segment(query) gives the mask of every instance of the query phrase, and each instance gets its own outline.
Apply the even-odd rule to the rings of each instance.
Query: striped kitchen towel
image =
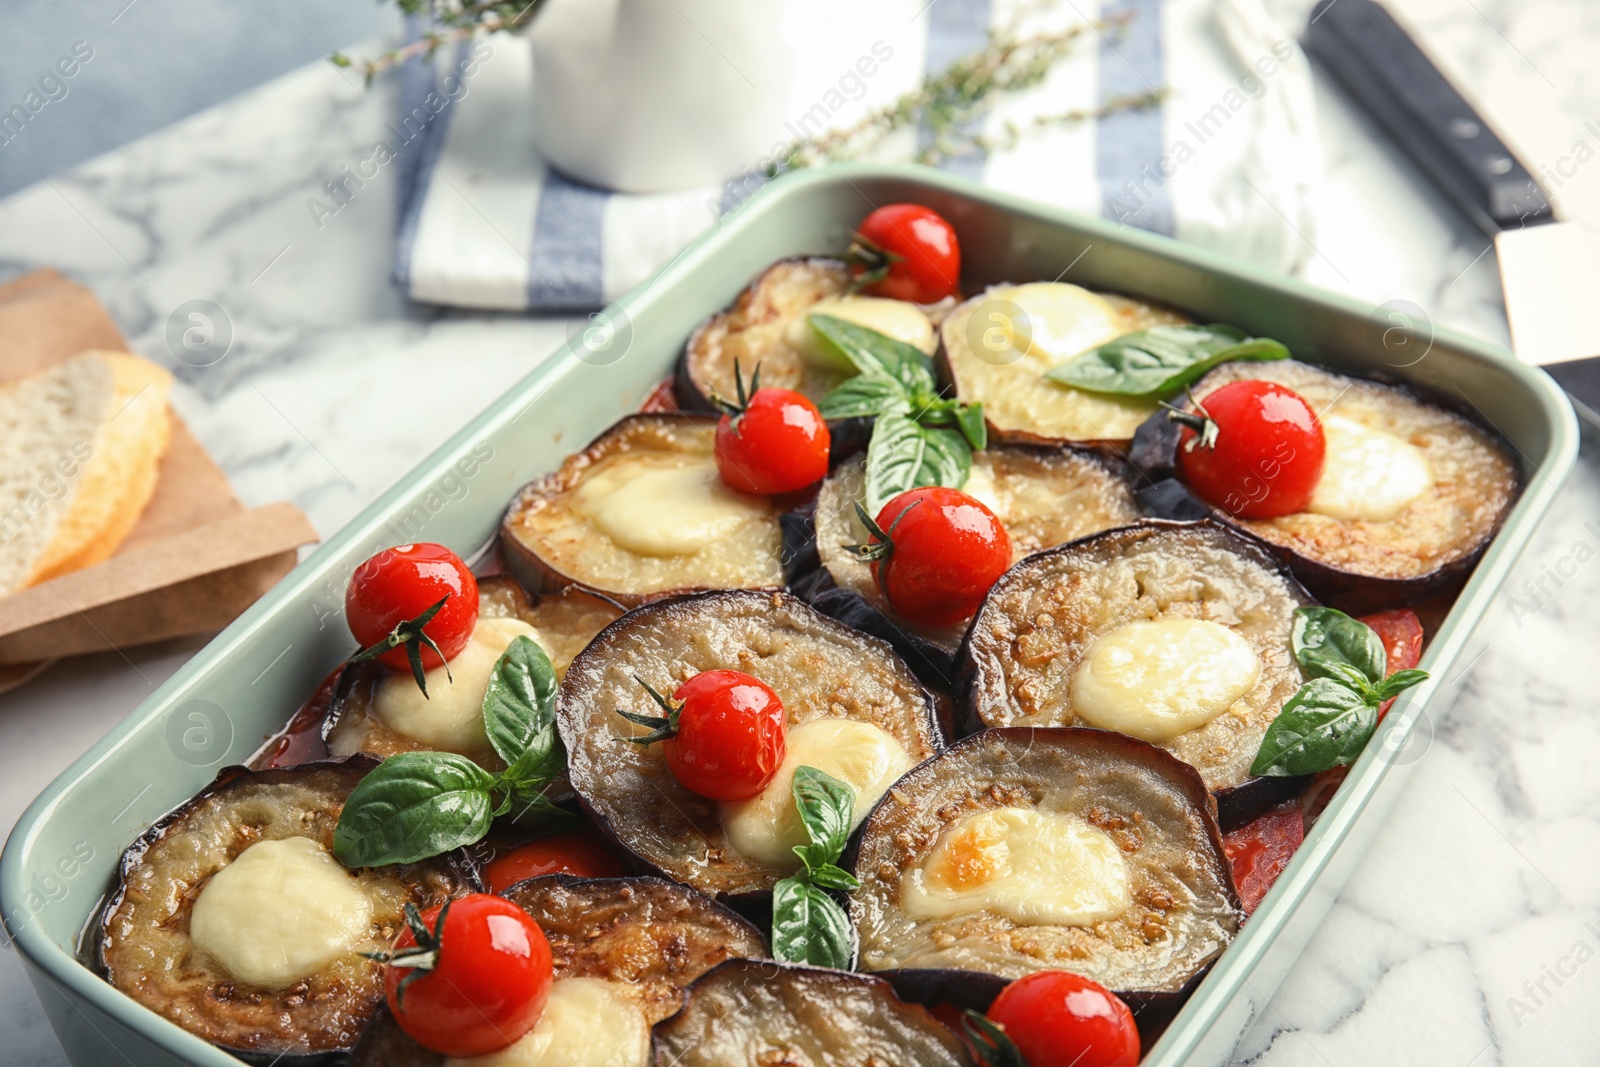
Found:
[[[848,100],[831,116],[840,128],[919,84],[923,76],[984,45],[989,31],[1042,32],[1125,12],[1122,29],[1091,34],[1035,88],[1009,95],[984,118],[984,134],[1008,147],[951,160],[942,165],[1009,192],[1195,242],[1274,269],[1290,272],[1313,251],[1310,198],[1322,171],[1309,68],[1292,36],[1268,16],[1259,0],[1106,0],[1104,8],[1081,0],[932,0],[857,100]],[[649,276],[750,191],[751,179],[681,192],[643,195],[613,193],[568,180],[539,161],[531,125],[532,62],[525,39],[499,34],[404,72],[400,123],[411,143],[403,171],[394,279],[407,295],[418,302],[487,309],[581,312],[600,308]],[[1167,91],[1159,106],[1069,126],[1028,127],[1032,119],[1159,88]],[[793,115],[810,116],[839,68],[818,62],[817,79],[796,85]],[[838,20],[817,21],[817,47],[869,49],[872,41],[852,42]],[[888,141],[907,159],[916,145],[907,137]]]

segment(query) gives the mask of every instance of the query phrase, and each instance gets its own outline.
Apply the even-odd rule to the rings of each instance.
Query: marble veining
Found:
[[[357,189],[337,214],[317,221],[306,204],[369,152],[395,107],[391,84],[366,92],[319,63],[0,201],[0,280],[49,264],[94,288],[138,349],[175,368],[175,403],[251,504],[289,498],[329,534],[580,326],[582,321],[444,312],[407,305],[389,284],[397,162]],[[1600,778],[1591,768],[1600,738],[1588,667],[1600,625],[1600,444],[1588,441],[1578,471],[1476,634],[1456,701],[1421,726],[1409,787],[1306,951],[1239,1044],[1237,1063],[1337,1067],[1405,1062],[1460,1067],[1594,1063],[1600,1037]],[[1507,337],[1493,252],[1479,233],[1451,214],[1318,72],[1319,115],[1329,168],[1316,202],[1316,245],[1301,273],[1312,282],[1371,302],[1412,301],[1434,322],[1504,343]],[[1600,113],[1600,11],[1584,0],[1408,0],[1399,7],[1445,66],[1458,72],[1535,163],[1558,160]],[[198,648],[198,643],[89,658],[0,701],[0,826],[11,822],[38,788]],[[0,950],[0,1044],[27,1064],[64,1063],[10,950]],[[222,308],[216,344],[193,351],[167,342],[174,310],[199,299]],[[1562,208],[1600,219],[1600,165],[1562,185]],[[1287,26],[1304,25],[1307,0],[1266,0]]]

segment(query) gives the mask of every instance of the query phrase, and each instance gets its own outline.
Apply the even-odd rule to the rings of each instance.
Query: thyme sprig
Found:
[[[768,177],[787,170],[857,157],[872,150],[897,131],[910,128],[925,128],[930,136],[914,157],[918,163],[933,164],[979,152],[1004,150],[1043,128],[1074,125],[1125,111],[1141,110],[1158,104],[1167,92],[1163,89],[1114,97],[1098,106],[1039,115],[1021,124],[1009,122],[999,136],[985,135],[975,127],[1002,95],[1036,87],[1087,35],[1119,32],[1134,15],[1120,12],[1097,22],[1085,22],[1059,31],[1023,37],[1004,31],[991,31],[985,46],[953,61],[945,70],[928,75],[917,89],[872,112],[853,125],[795,141],[768,169]]]
[[[335,66],[360,68],[369,87],[377,74],[418,56],[431,59],[441,46],[479,34],[521,28],[529,24],[544,4],[544,0],[397,0],[398,8],[408,16],[421,16],[430,27],[421,32],[418,40],[368,59],[356,60],[342,52],[335,52],[328,58]]]

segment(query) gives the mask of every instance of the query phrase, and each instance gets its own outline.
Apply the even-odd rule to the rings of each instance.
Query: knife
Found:
[[[1318,61],[1427,177],[1495,243],[1514,351],[1522,361],[1543,367],[1570,394],[1581,414],[1600,426],[1600,316],[1592,306],[1600,297],[1600,230],[1579,221],[1559,221],[1537,179],[1382,5],[1371,0],[1323,0],[1314,7],[1303,41],[1306,51]]]

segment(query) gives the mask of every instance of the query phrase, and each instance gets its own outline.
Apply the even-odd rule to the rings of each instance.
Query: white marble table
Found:
[[[230,354],[209,368],[179,367],[175,403],[251,504],[290,498],[326,533],[333,531],[567,336],[570,320],[437,313],[407,306],[388,284],[394,176],[369,183],[350,206],[318,230],[304,202],[376,137],[394,102],[385,86],[366,94],[334,69],[318,64],[0,202],[0,279],[50,264],[95,288],[139,350],[166,360],[166,319],[185,300],[210,299],[225,308],[234,334]],[[1600,735],[1586,669],[1600,631],[1600,570],[1586,563],[1534,596],[1525,585],[1600,549],[1600,449],[1593,446],[1484,627],[1462,697],[1433,723],[1410,787],[1323,927],[1238,1051],[1241,1062],[1337,1067],[1407,1062],[1455,1067],[1594,1063],[1600,1044],[1600,863],[1600,778],[1590,767]],[[1505,341],[1493,255],[1483,238],[1437,205],[1387,146],[1319,79],[1321,122],[1329,159],[1306,278],[1378,303],[1403,298],[1425,307],[1435,322]],[[1600,16],[1586,0],[1415,0],[1404,7],[1442,59],[1460,72],[1536,163],[1555,163],[1600,111]],[[181,664],[199,640],[64,663],[0,703],[0,828],[9,826],[38,789]],[[51,1066],[64,1061],[9,948],[0,952],[0,1060]],[[1576,181],[1563,191],[1585,214],[1600,202]],[[1303,24],[1305,0],[1277,0],[1286,25]]]

